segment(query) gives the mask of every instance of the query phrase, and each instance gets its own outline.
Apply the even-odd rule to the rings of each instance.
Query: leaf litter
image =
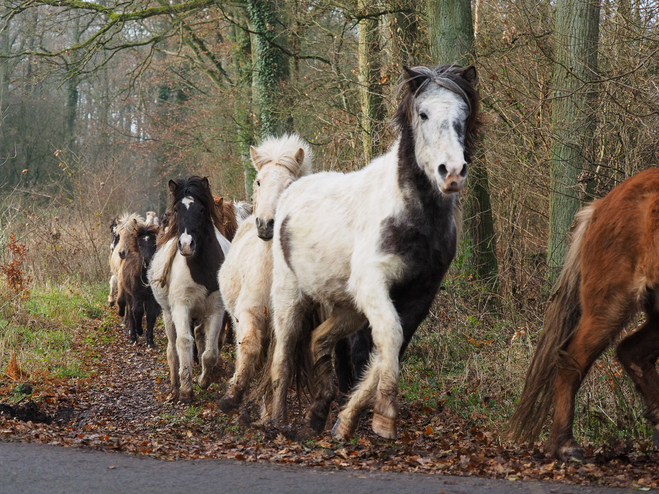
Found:
[[[254,410],[223,414],[216,405],[226,382],[215,383],[206,392],[197,388],[194,404],[186,405],[167,402],[169,380],[165,352],[166,342],[161,335],[156,350],[148,349],[143,342],[131,347],[118,322],[112,330],[116,337],[93,339],[99,324],[81,328],[73,348],[82,355],[89,378],[59,378],[44,372],[33,372],[28,383],[20,384],[22,392],[29,391],[18,403],[9,401],[17,389],[17,381],[7,376],[0,378],[0,441],[29,442],[137,454],[168,460],[210,458],[231,458],[239,461],[295,464],[328,469],[370,470],[486,477],[520,481],[527,480],[625,487],[647,490],[659,487],[659,454],[651,444],[633,446],[622,441],[595,448],[586,446],[586,460],[562,462],[546,457],[539,443],[531,447],[513,445],[496,431],[485,430],[482,417],[462,418],[439,404],[436,408],[420,403],[402,403],[398,440],[391,441],[380,438],[370,431],[370,414],[363,415],[354,439],[345,443],[335,441],[327,429],[323,434],[316,434],[302,426],[304,413],[295,393],[291,392],[289,408],[291,427],[281,432],[260,428],[250,422],[257,417]],[[334,405],[328,423],[334,421],[339,409]],[[222,358],[225,365],[232,357],[224,352]]]

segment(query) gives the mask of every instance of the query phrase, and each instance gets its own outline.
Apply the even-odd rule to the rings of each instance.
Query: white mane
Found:
[[[273,162],[285,167],[292,173],[298,177],[306,176],[312,173],[313,153],[308,143],[297,134],[287,134],[280,137],[275,137],[271,136],[267,138],[256,148],[259,156],[257,162],[253,163],[257,171],[266,163]],[[304,157],[302,165],[298,168],[298,164],[294,158],[295,152],[301,148],[304,150]]]

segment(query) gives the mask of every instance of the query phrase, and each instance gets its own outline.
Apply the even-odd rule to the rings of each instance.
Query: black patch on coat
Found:
[[[219,270],[224,260],[224,255],[216,238],[214,230],[210,224],[211,228],[207,235],[199,237],[197,251],[194,256],[186,259],[187,264],[194,282],[203,286],[207,289],[209,293],[219,290],[218,277]]]

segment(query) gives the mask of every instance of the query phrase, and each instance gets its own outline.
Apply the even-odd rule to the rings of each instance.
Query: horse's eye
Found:
[[[420,112],[419,117],[420,115],[421,120],[425,121],[426,120],[428,119],[428,115],[424,112]]]
[[[255,183],[257,187],[260,187],[260,180],[256,180],[256,181]]]

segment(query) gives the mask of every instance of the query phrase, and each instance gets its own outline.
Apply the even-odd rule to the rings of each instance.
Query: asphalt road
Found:
[[[235,494],[257,493],[261,494],[298,493],[329,494],[363,494],[412,493],[416,494],[545,493],[559,494],[578,493],[598,493],[613,494],[639,491],[628,489],[571,486],[559,484],[544,484],[536,482],[516,482],[465,477],[324,470],[300,467],[290,467],[259,463],[248,463],[230,460],[201,460],[168,462],[155,459],[124,454],[30,444],[0,442],[0,494],[91,494],[95,493],[106,494],[136,493],[143,494]]]

